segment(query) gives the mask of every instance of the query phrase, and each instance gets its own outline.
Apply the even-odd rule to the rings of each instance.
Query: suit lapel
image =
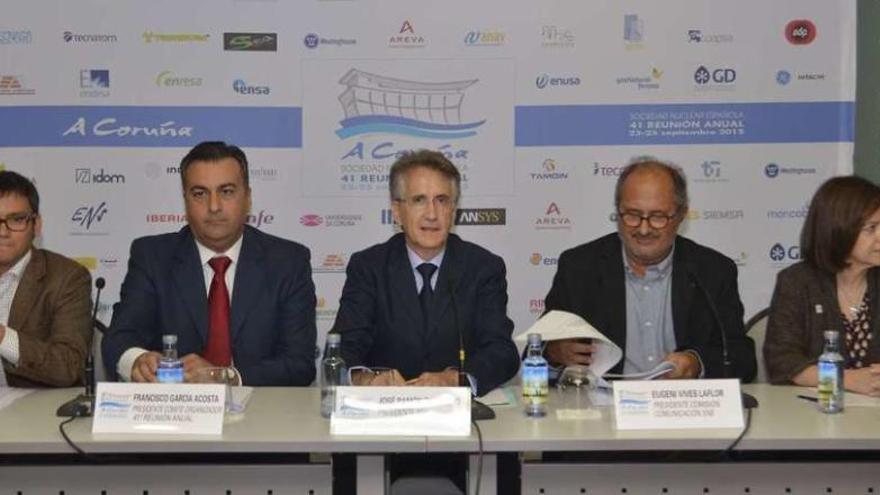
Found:
[[[233,289],[231,308],[230,336],[231,342],[235,343],[238,335],[241,331],[249,311],[255,306],[255,302],[261,293],[261,288],[265,287],[265,279],[264,252],[255,232],[253,232],[246,226],[244,231],[241,250],[236,267]]]
[[[46,273],[46,265],[45,254],[35,249],[31,249],[31,259],[26,268],[20,281],[13,300],[8,317],[8,326],[20,331],[24,329],[27,318],[37,301],[39,295],[41,283]]]
[[[688,333],[688,315],[696,288],[688,273],[695,273],[694,268],[689,261],[685,246],[676,237],[675,250],[673,257],[672,278],[672,306],[674,331],[676,338],[676,346],[681,347],[687,341]]]
[[[207,290],[204,279],[204,273],[194,238],[188,226],[183,228],[179,235],[179,240],[174,257],[175,265],[173,272],[174,281],[178,291],[202,340],[203,345],[207,340],[208,330],[208,317]]]
[[[608,322],[607,328],[598,329],[625,351],[626,347],[626,303],[625,274],[623,264],[622,246],[619,238],[615,238],[615,242],[609,243],[609,248],[602,256],[601,267],[601,279],[599,283],[599,293],[594,296],[605,302],[606,321]]]
[[[389,272],[387,279],[390,285],[390,303],[398,309],[402,308],[407,316],[406,320],[418,333],[424,342],[426,332],[422,325],[422,315],[415,280],[415,276],[407,252],[403,235],[399,234],[393,241],[389,254],[389,259],[387,264]]]

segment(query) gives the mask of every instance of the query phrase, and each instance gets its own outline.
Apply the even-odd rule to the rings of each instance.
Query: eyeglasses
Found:
[[[17,214],[11,214],[4,218],[0,218],[0,225],[5,224],[8,230],[14,232],[18,232],[26,230],[28,225],[37,215],[33,213],[19,213]]]
[[[647,221],[649,226],[654,229],[664,229],[670,222],[672,220],[678,216],[678,212],[671,215],[660,213],[653,213],[646,215],[639,212],[631,211],[624,212],[619,212],[618,216],[627,227],[634,228],[640,227],[643,221]]]
[[[428,207],[429,203],[433,203],[434,207],[439,210],[449,210],[454,204],[452,197],[445,195],[439,195],[431,199],[424,195],[418,195],[407,198],[398,198],[394,199],[395,202],[407,204],[412,208],[416,210],[423,210]]]

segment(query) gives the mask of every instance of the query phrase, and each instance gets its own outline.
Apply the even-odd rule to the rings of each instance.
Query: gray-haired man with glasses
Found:
[[[84,267],[61,255],[33,246],[34,239],[41,233],[42,219],[39,214],[39,197],[33,182],[13,171],[1,171],[0,176],[0,362],[0,386],[7,385],[21,387],[71,386],[80,382],[88,347],[92,338],[90,287],[90,275]]]
[[[553,284],[545,299],[545,311],[562,310],[580,315],[624,350],[624,359],[610,372],[627,373],[649,371],[665,360],[675,365],[666,378],[737,377],[750,382],[756,373],[754,342],[744,334],[743,308],[738,291],[736,264],[718,252],[678,235],[678,230],[689,209],[686,179],[679,167],[652,159],[639,159],[625,167],[618,179],[615,192],[617,232],[562,252]],[[550,342],[545,349],[545,355],[553,366],[590,365],[592,349],[590,342],[573,339]],[[726,334],[728,365],[724,361],[722,327]],[[713,306],[717,309],[718,317],[713,316]]]

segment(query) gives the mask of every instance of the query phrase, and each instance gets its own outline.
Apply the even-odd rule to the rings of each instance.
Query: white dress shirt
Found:
[[[20,345],[17,331],[7,326],[10,310],[21,279],[32,257],[30,249],[15,265],[0,276],[0,324],[6,327],[4,336],[0,343],[0,358],[11,363],[13,366],[17,366],[20,358]],[[0,386],[7,386],[7,381],[3,367],[0,365]]]

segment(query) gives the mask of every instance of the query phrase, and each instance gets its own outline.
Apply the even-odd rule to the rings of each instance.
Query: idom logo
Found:
[[[338,81],[347,87],[338,98],[346,115],[336,133],[340,140],[363,134],[386,134],[445,140],[467,138],[477,134],[476,129],[487,121],[461,122],[460,116],[466,90],[479,81],[478,79],[429,83],[391,78],[351,69]]]

